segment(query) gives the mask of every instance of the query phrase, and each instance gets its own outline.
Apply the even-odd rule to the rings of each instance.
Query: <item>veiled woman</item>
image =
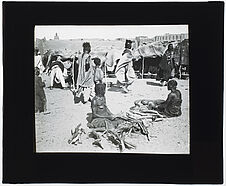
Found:
[[[162,85],[166,85],[170,78],[171,78],[171,74],[172,70],[174,67],[174,51],[173,46],[174,45],[170,44],[169,43],[168,48],[165,52],[159,65],[160,69],[159,76],[160,76]]]

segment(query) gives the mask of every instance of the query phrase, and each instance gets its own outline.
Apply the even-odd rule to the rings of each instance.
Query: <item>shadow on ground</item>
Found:
[[[162,87],[162,84],[159,82],[153,82],[147,81],[146,83],[147,85],[158,86]]]
[[[117,85],[112,85],[108,90],[108,91],[117,92],[123,92],[121,87],[115,86]]]

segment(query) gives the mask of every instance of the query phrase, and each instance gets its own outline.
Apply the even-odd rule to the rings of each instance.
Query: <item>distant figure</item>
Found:
[[[89,99],[92,99],[92,88],[94,84],[94,74],[93,76],[94,70],[94,65],[91,59],[91,54],[90,56],[91,48],[90,44],[89,42],[85,42],[84,44],[83,42],[83,52],[82,54],[78,56],[78,70],[77,85],[77,89],[82,89],[82,90],[84,101],[85,104]]]
[[[45,87],[45,84],[46,83],[42,82],[42,78],[39,76],[40,72],[39,68],[37,67],[35,67],[35,113],[39,112],[43,112],[46,111],[46,97],[43,87]]]
[[[35,67],[39,68],[40,72],[40,74],[42,74],[45,68],[42,62],[42,57],[41,56],[38,48],[36,48],[35,51],[34,68]]]
[[[117,76],[117,81],[123,86],[122,88],[125,93],[127,93],[129,92],[128,87],[129,86],[133,83],[136,77],[133,67],[133,62],[132,47],[132,41],[130,40],[126,40],[125,46],[125,50],[123,51],[122,56],[119,61],[116,68],[115,72],[116,78]]]
[[[61,83],[62,88],[65,89],[66,89],[65,80],[63,74],[65,70],[64,66],[61,60],[61,56],[59,55],[57,58],[57,60],[52,62],[49,69],[50,73],[50,89],[52,90],[54,84],[54,80],[57,83]]]
[[[184,39],[181,43],[180,52],[180,76],[181,76],[183,72],[188,73],[189,73],[189,43],[187,39],[185,41]]]
[[[77,88],[77,84],[78,72],[78,66],[79,68],[78,61],[78,52],[75,52],[74,57],[73,55],[72,69],[73,83],[73,89],[76,89]]]
[[[159,70],[159,77],[160,75],[162,85],[166,85],[169,80],[171,77],[171,73],[174,67],[174,53],[173,46],[174,45],[170,44],[169,43],[168,48],[165,52],[159,65],[160,69]]]
[[[66,61],[63,62],[64,68],[63,77],[64,75],[65,83],[68,83],[69,88],[72,89],[73,89],[73,74],[72,70],[73,58],[65,58]]]

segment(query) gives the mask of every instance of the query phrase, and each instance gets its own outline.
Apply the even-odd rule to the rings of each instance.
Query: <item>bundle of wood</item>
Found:
[[[154,100],[156,101],[150,100],[145,100],[141,99],[143,100],[137,100],[134,102],[135,106],[132,106],[127,113],[126,112],[127,117],[134,119],[147,119],[152,121],[153,122],[161,121],[165,116],[164,116],[157,111],[158,110],[154,110],[155,106],[156,106],[156,102],[162,102],[162,100]]]
[[[78,124],[75,128],[74,130],[75,131],[71,130],[71,137],[68,141],[69,144],[73,144],[75,145],[80,144],[82,143],[81,139],[81,135],[86,133],[85,132],[85,131],[82,127],[81,129],[81,124]]]
[[[91,143],[96,147],[100,147],[98,148],[104,149],[104,148],[102,144],[102,140],[104,139],[112,143],[113,144],[122,152],[126,149],[134,149],[137,147],[125,140],[130,137],[131,137],[132,133],[140,135],[138,134],[144,135],[146,136],[148,141],[150,141],[150,136],[148,128],[152,122],[162,120],[163,116],[156,111],[155,110],[135,109],[133,108],[128,111],[125,116],[118,116],[117,118],[121,119],[123,121],[115,128],[113,128],[109,129],[108,127],[96,128],[91,131],[88,136],[94,139],[95,140]],[[73,144],[77,145],[77,144],[81,143],[81,135],[86,133],[85,132],[83,128],[81,128],[81,124],[78,124],[74,131],[71,131],[71,137],[68,141],[69,144]]]
[[[145,124],[144,120],[131,118],[127,117],[120,117],[120,119],[122,119],[126,121],[126,122],[121,125],[120,125],[115,129],[104,129],[106,130],[100,129],[95,129],[90,132],[89,137],[94,138],[94,142],[92,144],[97,147],[99,147],[102,149],[104,149],[101,143],[103,137],[109,141],[117,147],[119,148],[120,152],[122,152],[126,149],[134,149],[137,147],[136,146],[126,141],[126,137],[130,137],[132,133],[145,135],[147,137],[148,141],[150,141],[150,137],[148,129],[146,125]]]
[[[118,131],[109,130],[105,130],[101,135],[97,132],[94,130],[90,132],[89,137],[94,138],[94,142],[92,144],[97,147],[101,147],[99,148],[104,149],[101,143],[103,137],[109,141],[117,147],[119,148],[120,152],[123,152],[126,148],[129,149],[135,149],[136,147],[135,145],[128,143],[130,142],[125,141],[125,138],[126,134],[124,132],[120,133],[116,132]]]
[[[164,116],[158,113],[157,111],[153,110],[147,110],[149,109],[141,110],[136,110],[130,109],[132,110],[129,110],[126,114],[127,117],[133,119],[143,120],[144,119],[151,120],[151,122],[154,122],[155,120],[155,122],[163,120]]]

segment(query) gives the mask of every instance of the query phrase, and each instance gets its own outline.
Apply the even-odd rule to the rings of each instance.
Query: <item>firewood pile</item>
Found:
[[[104,149],[102,142],[104,140],[110,141],[109,142],[122,152],[126,149],[135,149],[136,145],[132,144],[126,140],[129,138],[134,134],[142,135],[146,136],[147,140],[150,141],[151,137],[148,130],[151,123],[163,120],[163,116],[156,111],[152,110],[147,111],[143,112],[140,112],[133,109],[130,109],[126,114],[126,116],[121,116],[119,117],[123,122],[116,127],[118,128],[109,129],[108,126],[100,128],[96,128],[92,130],[87,134],[89,138],[93,139],[92,145],[98,148],[103,149]],[[68,141],[69,144],[75,144],[73,145],[81,144],[81,136],[82,134],[86,134],[84,129],[82,128],[80,123],[75,129],[75,130],[70,132],[72,136]]]

